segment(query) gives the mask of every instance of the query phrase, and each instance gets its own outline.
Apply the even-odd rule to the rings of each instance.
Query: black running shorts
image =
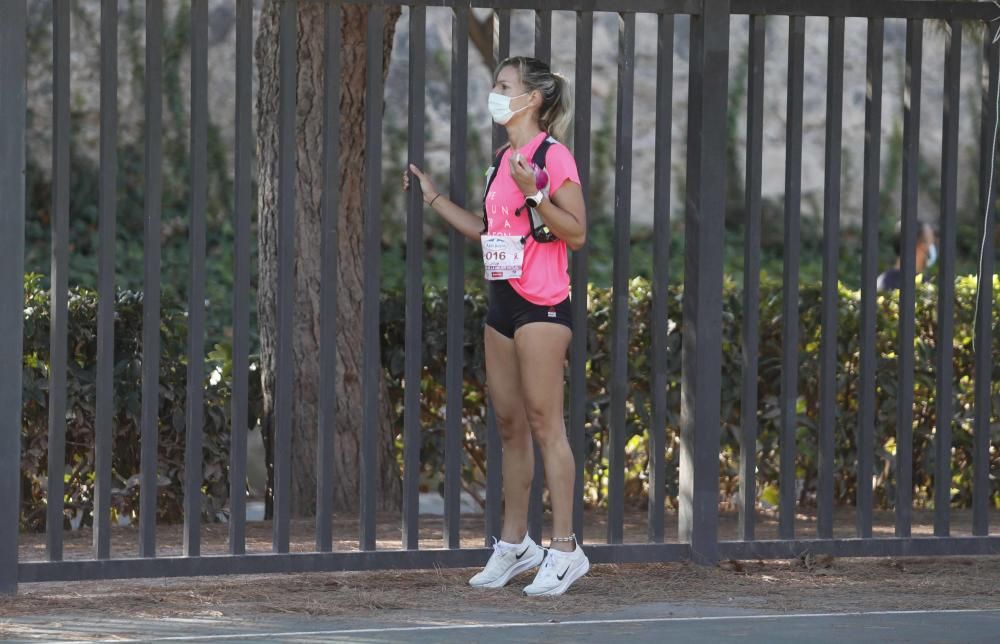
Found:
[[[558,304],[550,306],[532,304],[518,294],[506,280],[489,281],[489,303],[486,324],[512,340],[517,329],[528,323],[545,322],[560,324],[572,329],[572,322],[570,301],[568,297]]]

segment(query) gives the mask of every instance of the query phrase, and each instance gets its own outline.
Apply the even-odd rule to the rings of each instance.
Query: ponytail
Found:
[[[557,140],[564,141],[569,129],[572,116],[572,107],[569,89],[567,80],[560,74],[553,72],[554,90],[551,102],[543,102],[543,110],[540,114],[540,128],[547,132]]]

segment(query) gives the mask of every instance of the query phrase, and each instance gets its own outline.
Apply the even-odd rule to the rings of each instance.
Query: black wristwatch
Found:
[[[541,203],[544,199],[544,194],[540,189],[536,194],[526,197],[525,201],[529,207],[533,208],[537,208]]]

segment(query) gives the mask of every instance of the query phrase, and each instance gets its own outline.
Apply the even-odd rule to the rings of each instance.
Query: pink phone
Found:
[[[545,189],[549,182],[549,178],[546,170],[537,166],[534,162],[531,164],[533,171],[534,169],[536,187],[539,191]]]

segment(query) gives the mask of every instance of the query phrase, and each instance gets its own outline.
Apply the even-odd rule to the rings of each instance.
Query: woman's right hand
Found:
[[[408,167],[408,171],[404,171],[403,176],[403,190],[409,190],[410,184],[410,176],[411,172],[418,179],[422,193],[424,202],[428,204],[439,194],[433,182],[428,175],[423,172],[415,165],[411,163]]]
[[[482,217],[455,204],[437,190],[432,179],[414,164],[409,164],[402,177],[402,188],[408,192],[412,183],[411,173],[418,180],[424,204],[438,214],[462,235],[470,240],[478,242],[482,231]]]

